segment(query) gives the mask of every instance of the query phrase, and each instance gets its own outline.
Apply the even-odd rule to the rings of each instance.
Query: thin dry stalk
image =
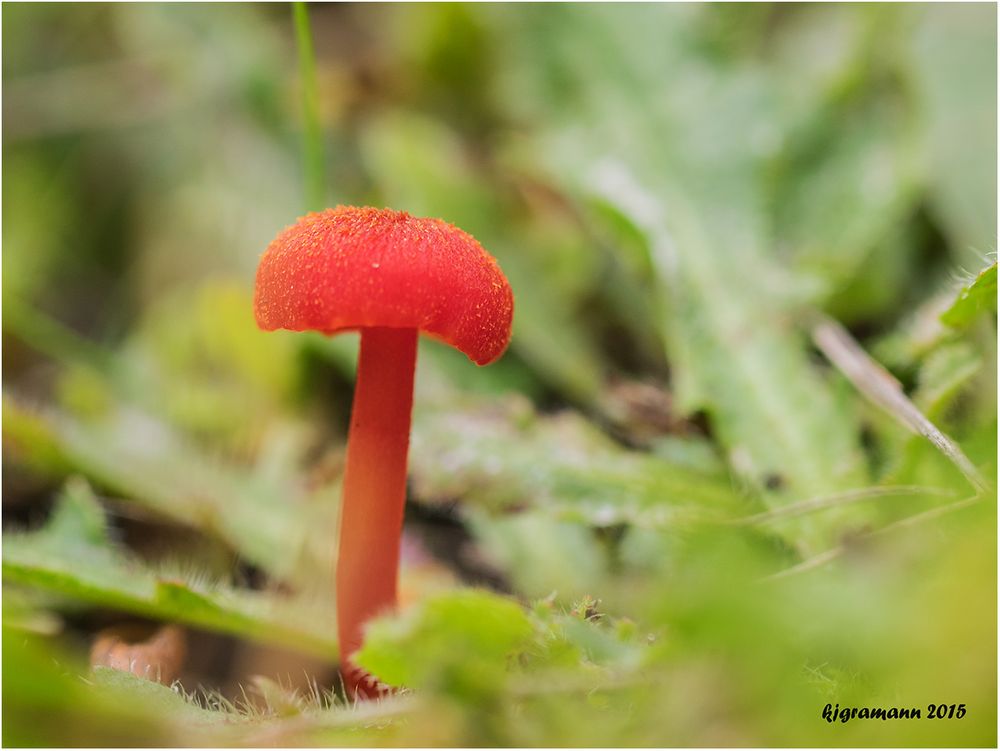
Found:
[[[913,403],[905,394],[900,383],[887,371],[869,356],[846,330],[836,321],[822,316],[812,329],[812,337],[816,345],[859,391],[909,429],[927,438],[958,468],[979,494],[989,490],[989,485],[957,444],[934,425]]]

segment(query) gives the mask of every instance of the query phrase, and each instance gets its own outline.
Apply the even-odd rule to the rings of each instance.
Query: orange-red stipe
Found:
[[[363,331],[348,443],[347,459],[343,484],[338,564],[336,573],[338,632],[341,654],[348,659],[361,645],[364,623],[397,603],[397,575],[406,489],[406,475],[417,339],[417,329],[370,328]],[[349,690],[363,689],[365,683],[358,684],[356,670],[344,670],[345,684]]]

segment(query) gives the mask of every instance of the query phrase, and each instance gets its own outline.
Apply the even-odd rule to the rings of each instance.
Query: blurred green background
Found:
[[[284,4],[3,4],[3,740],[6,745],[997,745],[996,407],[996,5],[317,4],[299,19],[315,50],[297,48],[292,7]],[[357,337],[257,332],[250,302],[257,259],[272,237],[309,206],[380,205],[445,219],[467,230],[498,258],[516,294],[515,335],[504,359],[482,370],[438,342],[420,342],[402,580],[404,615],[373,626],[361,659],[373,672],[414,689],[376,704],[349,706],[338,696],[331,568]],[[816,331],[835,319],[899,381],[916,406],[962,448],[987,489],[976,489],[946,455],[865,398],[816,345]],[[145,634],[179,623],[167,652],[139,639],[132,666],[160,683],[111,669],[92,644],[126,626]],[[827,705],[922,708],[921,720],[825,722]],[[928,704],[965,705],[963,718],[928,719]]]

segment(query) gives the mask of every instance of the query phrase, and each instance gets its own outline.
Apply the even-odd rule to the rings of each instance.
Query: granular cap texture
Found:
[[[257,273],[254,306],[257,323],[263,329],[316,330],[327,334],[369,327],[416,328],[459,349],[477,364],[485,365],[500,357],[509,342],[513,312],[513,298],[510,286],[494,258],[469,234],[439,219],[419,218],[390,209],[341,207],[308,214],[281,232],[263,253]]]

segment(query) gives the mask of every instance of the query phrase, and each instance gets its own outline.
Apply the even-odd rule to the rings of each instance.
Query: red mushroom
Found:
[[[495,260],[467,233],[439,219],[419,218],[387,209],[340,207],[306,215],[280,233],[263,254],[257,273],[254,306],[257,323],[263,329],[315,330],[330,335],[345,330],[361,330],[361,342],[344,477],[336,580],[339,641],[345,688],[358,697],[374,696],[383,689],[350,659],[361,644],[363,624],[372,617],[396,606],[400,538],[403,516],[417,336],[421,331],[455,347],[481,366],[498,359],[509,342],[513,308],[512,290]]]

